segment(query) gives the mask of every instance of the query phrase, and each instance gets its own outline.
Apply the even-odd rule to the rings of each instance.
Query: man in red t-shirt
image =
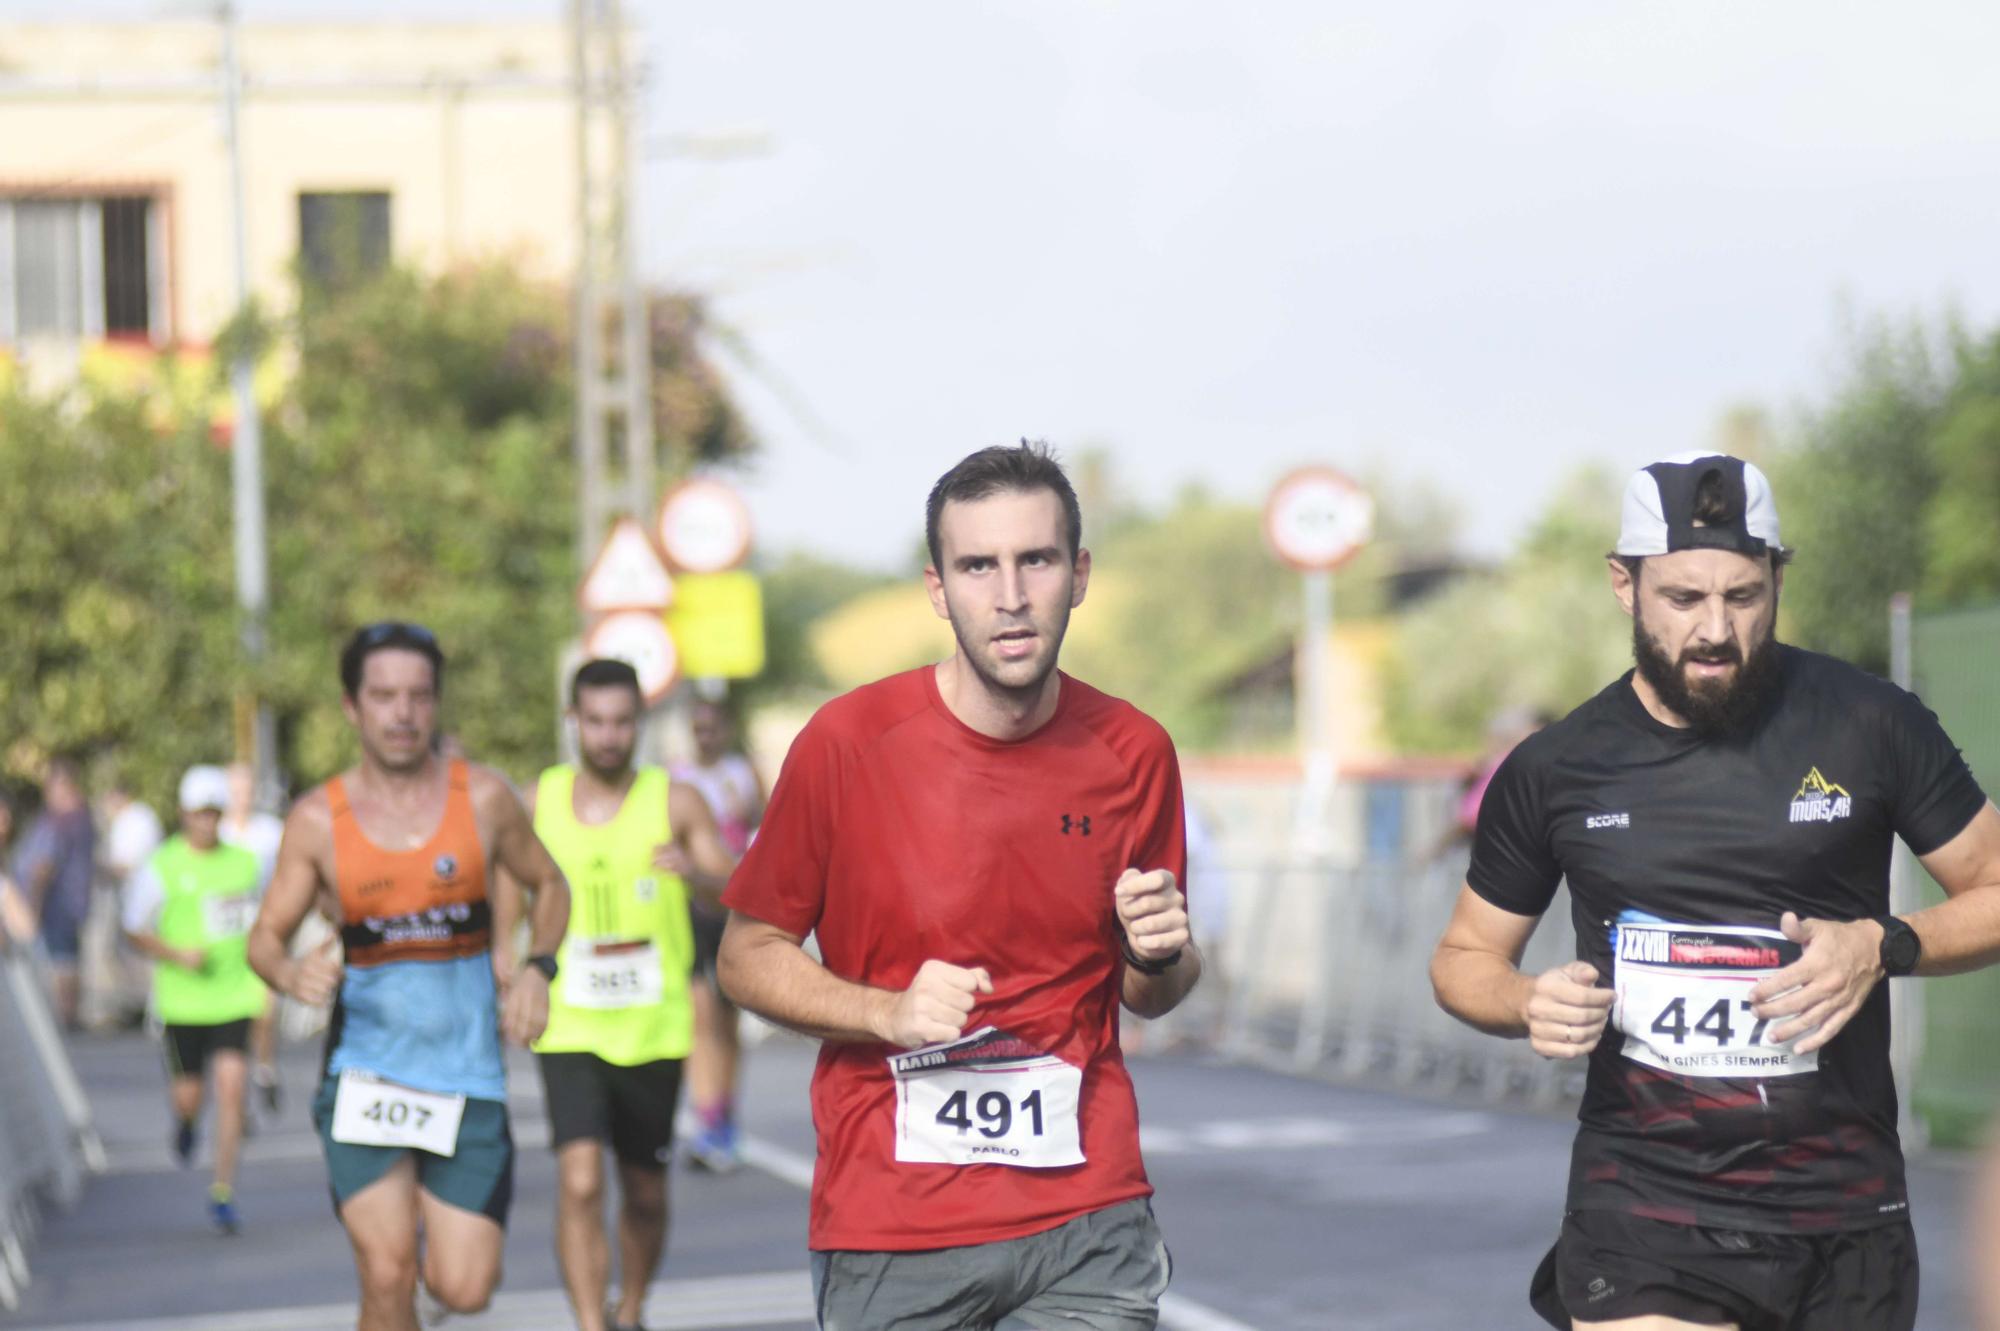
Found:
[[[811,1091],[819,1144],[808,1237],[822,1328],[1070,1327],[1122,1331],[1153,1327],[1170,1269],[1140,1155],[1135,1093],[1118,1044],[1119,1004],[1149,1018],[1173,1009],[1201,974],[1183,899],[1184,823],[1177,758],[1164,729],[1136,709],[1059,672],[1055,664],[1071,610],[1083,601],[1090,567],[1073,487],[1045,447],[1028,444],[973,453],[938,481],[927,502],[928,593],[958,641],[950,659],[865,686],[826,705],[812,718],[787,757],[759,832],[722,898],[731,911],[718,965],[721,982],[738,1004],[824,1041]],[[801,948],[816,932],[823,963]]]

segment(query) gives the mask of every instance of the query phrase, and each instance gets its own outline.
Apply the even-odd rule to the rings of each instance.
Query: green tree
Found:
[[[429,277],[397,270],[356,289],[305,291],[278,334],[291,373],[267,416],[266,447],[272,598],[269,657],[256,685],[279,717],[283,765],[298,784],[320,779],[354,756],[334,674],[337,649],[356,626],[383,617],[422,619],[439,633],[448,657],[443,719],[477,757],[518,774],[548,757],[554,734],[557,652],[575,630],[571,382],[564,296],[494,265]],[[0,645],[0,723],[6,768],[18,779],[54,749],[116,757],[152,800],[166,799],[182,765],[229,753],[232,699],[246,684],[234,608],[228,453],[212,444],[207,420],[184,413],[164,430],[162,394],[76,385],[52,399],[16,391],[0,396],[0,516],[10,536],[0,567],[0,611],[11,630]],[[676,464],[738,458],[751,442],[700,353],[700,302],[672,296],[654,308],[678,310],[656,348],[655,401]]]
[[[1786,542],[1799,556],[1786,571],[1783,598],[1784,634],[1804,647],[1830,653],[1882,674],[1888,671],[1888,598],[1923,586],[1932,545],[1925,515],[1940,483],[1931,445],[1947,401],[1957,333],[1877,324],[1852,335],[1843,373],[1828,403],[1809,412],[1772,469]]]

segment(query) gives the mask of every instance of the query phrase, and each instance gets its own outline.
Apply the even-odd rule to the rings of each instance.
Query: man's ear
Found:
[[[1624,560],[1615,555],[1607,556],[1607,564],[1613,593],[1628,616],[1635,614],[1635,599],[1637,592],[1638,572],[1627,566]],[[1643,562],[1639,567],[1643,570]]]
[[[1080,548],[1074,561],[1074,578],[1071,599],[1071,608],[1074,609],[1084,601],[1091,568],[1091,555],[1088,548]]]
[[[935,614],[941,619],[950,620],[949,609],[945,597],[942,579],[934,564],[927,564],[924,570],[924,579],[927,592]]]

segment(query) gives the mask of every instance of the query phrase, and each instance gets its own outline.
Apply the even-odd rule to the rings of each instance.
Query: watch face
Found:
[[[1888,931],[1885,935],[1882,950],[1885,969],[1896,974],[1907,974],[1916,963],[1920,949],[1919,941],[1914,931],[1906,925]]]

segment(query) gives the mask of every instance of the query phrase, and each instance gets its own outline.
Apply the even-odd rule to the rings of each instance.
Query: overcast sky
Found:
[[[748,487],[762,541],[890,567],[915,544],[927,485],[964,451],[1024,435],[1107,450],[1138,497],[1161,501],[1190,478],[1253,499],[1290,465],[1316,461],[1432,484],[1457,502],[1474,549],[1501,550],[1569,468],[1595,458],[1622,470],[1710,439],[1720,411],[1746,400],[1784,411],[1822,391],[1838,358],[1842,304],[1866,314],[1962,313],[1982,324],[2000,307],[2000,87],[1988,66],[2000,39],[2000,6],[1929,0],[1886,6],[1818,0],[1491,3],[1283,0],[1228,7],[1191,0],[694,0],[641,7],[653,75],[647,115],[659,136],[762,132],[769,152],[729,161],[652,160],[645,175],[645,263],[654,276],[714,292],[718,317],[750,344],[768,375],[734,377],[768,449]],[[561,0],[244,0],[245,17],[560,15]],[[0,13],[187,14],[203,7],[122,0],[0,1]]]

